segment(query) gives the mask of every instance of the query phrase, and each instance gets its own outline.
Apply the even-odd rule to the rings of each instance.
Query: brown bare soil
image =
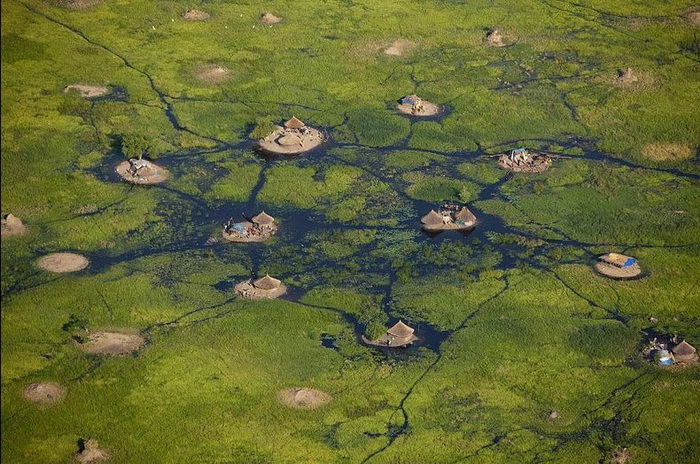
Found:
[[[690,24],[697,27],[700,27],[700,6],[696,6],[689,9],[684,12],[682,16],[683,19]]]
[[[625,69],[618,69],[615,73],[612,80],[613,85],[631,90],[642,90],[652,86],[655,82],[655,78],[650,74],[645,72],[634,70],[629,67]]]
[[[97,462],[102,462],[110,459],[110,455],[104,450],[100,448],[96,439],[89,439],[84,444],[81,450],[74,455],[75,460],[80,463],[87,464]]]
[[[632,278],[640,275],[642,271],[640,267],[636,264],[627,268],[622,268],[602,262],[597,262],[594,266],[595,270],[600,273],[606,276],[618,279]]]
[[[126,181],[130,183],[146,185],[149,184],[156,184],[167,180],[168,176],[167,170],[147,160],[141,160],[146,166],[146,168],[142,168],[136,171],[135,173],[131,171],[131,161],[127,160],[119,164],[115,169],[118,175]]]
[[[93,98],[105,95],[109,93],[109,88],[105,86],[101,86],[82,84],[70,84],[64,88],[63,92],[67,93],[71,91],[76,91],[80,93],[82,97],[87,98]]]
[[[77,342],[78,347],[87,353],[111,356],[124,356],[138,350],[146,343],[146,339],[140,335],[134,334],[115,332],[96,332],[89,334],[87,341],[83,343]]]
[[[415,48],[416,44],[412,42],[405,39],[399,38],[392,43],[389,47],[384,50],[384,54],[391,56],[403,56],[407,54]]]
[[[210,19],[210,14],[206,12],[200,10],[192,9],[188,9],[182,16],[183,19],[190,21],[202,21]]]
[[[277,129],[264,138],[259,140],[257,144],[257,148],[263,151],[274,154],[295,155],[307,152],[319,146],[324,141],[324,135],[317,129],[306,126],[303,133],[297,130],[277,126]]]
[[[492,47],[504,47],[509,44],[503,42],[504,37],[499,29],[492,29],[488,31],[484,39],[484,43]]]
[[[644,158],[654,161],[679,161],[691,158],[694,154],[690,146],[686,144],[677,142],[655,142],[646,145],[642,150],[641,153]]]
[[[0,228],[0,237],[20,236],[26,233],[26,227],[21,220],[12,214],[8,214],[2,217]]]
[[[274,299],[286,293],[287,288],[284,284],[280,284],[279,288],[269,289],[256,288],[253,284],[251,279],[241,282],[240,282],[234,286],[234,291],[243,298],[250,299]]]
[[[86,268],[89,264],[89,260],[82,255],[71,253],[53,253],[43,257],[37,261],[37,266],[48,271],[58,273],[64,273],[75,272]]]
[[[284,404],[290,407],[300,409],[314,409],[322,406],[332,401],[331,395],[322,391],[314,389],[297,387],[283,390],[278,393],[279,400]]]
[[[260,21],[261,23],[270,25],[275,24],[276,24],[282,21],[282,19],[268,12],[261,14]]]
[[[196,72],[196,77],[200,80],[207,83],[220,83],[224,82],[229,79],[231,74],[230,70],[222,66],[218,65],[208,65],[199,68]]]
[[[22,396],[25,400],[45,406],[51,406],[62,402],[66,395],[66,389],[59,384],[54,382],[42,382],[40,383],[33,383],[24,388],[22,392]]]
[[[93,7],[101,3],[104,0],[55,0],[51,3],[57,4],[57,5],[70,10],[85,10]]]

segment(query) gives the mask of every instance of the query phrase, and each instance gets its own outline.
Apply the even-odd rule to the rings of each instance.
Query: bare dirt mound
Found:
[[[81,439],[78,444],[79,450],[74,456],[75,461],[86,464],[90,463],[107,461],[111,456],[103,449],[99,448],[99,442],[95,439],[90,439],[86,441]]]
[[[260,22],[264,24],[273,25],[271,24],[276,24],[282,21],[282,18],[276,16],[268,12],[264,13],[260,16]]]
[[[48,271],[58,273],[64,273],[75,272],[86,268],[89,264],[89,260],[85,257],[81,255],[72,253],[54,253],[45,256],[37,261],[37,266]]]
[[[129,183],[146,185],[151,184],[155,184],[163,182],[168,179],[168,171],[161,167],[147,160],[139,159],[130,159],[119,164],[115,169],[116,173]]]
[[[283,390],[278,393],[278,397],[282,403],[290,407],[300,409],[314,409],[322,406],[332,401],[332,396],[322,391],[314,389],[297,387]]]
[[[200,10],[192,9],[188,9],[182,16],[183,19],[190,21],[202,21],[210,19],[210,14],[206,12]]]
[[[488,29],[484,38],[484,43],[489,46],[494,47],[504,47],[509,45],[503,41],[504,37],[499,29],[494,28],[494,29]]]
[[[33,383],[24,388],[22,392],[22,396],[25,400],[45,406],[51,406],[62,402],[66,395],[66,389],[59,384],[54,382],[42,382],[40,383]]]
[[[403,56],[408,53],[415,48],[415,43],[401,38],[396,40],[387,48],[384,51],[385,54],[391,56]]]
[[[230,70],[222,66],[218,65],[208,65],[199,68],[196,72],[196,77],[200,80],[207,83],[220,83],[224,82],[229,79],[231,74]]]
[[[696,6],[689,9],[682,14],[682,18],[690,24],[696,27],[700,27],[700,6]]]
[[[2,217],[0,228],[0,237],[18,236],[26,233],[26,228],[22,221],[18,218],[12,214],[8,214]]]
[[[70,84],[64,88],[63,92],[67,93],[71,91],[78,91],[83,98],[93,98],[105,95],[109,93],[109,88],[105,86],[101,86],[82,84]]]
[[[621,268],[602,262],[598,262],[594,264],[594,269],[601,274],[615,279],[627,279],[636,277],[641,275],[642,271],[640,267],[636,264],[632,266],[625,268]]]
[[[629,67],[622,69],[617,69],[613,78],[613,84],[616,86],[633,90],[639,90],[644,89],[654,84],[655,80],[651,74],[635,70]]]
[[[114,332],[94,332],[88,336],[87,341],[81,343],[76,341],[78,347],[87,353],[112,356],[123,356],[128,355],[139,349],[146,343],[146,339],[142,335]]]
[[[655,161],[678,161],[691,158],[694,154],[690,146],[686,144],[675,142],[655,142],[646,145],[642,150],[641,153],[644,158]]]

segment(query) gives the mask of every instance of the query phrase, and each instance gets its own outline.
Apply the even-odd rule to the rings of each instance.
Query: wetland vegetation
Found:
[[[700,346],[700,58],[697,4],[686,0],[647,3],[588,0],[271,2],[219,1],[10,0],[2,2],[2,212],[22,219],[23,233],[2,238],[2,463],[61,463],[95,454],[119,462],[265,463],[502,462],[631,463],[692,462],[700,453],[700,368],[659,367],[639,355],[650,334],[678,335]],[[295,157],[266,157],[253,150],[257,139],[293,116],[324,132],[324,145]],[[230,243],[221,239],[222,223],[265,210],[280,223],[276,235],[262,243]],[[478,220],[475,230],[421,233],[420,217],[441,202],[467,204]],[[494,156],[521,147],[558,156],[547,171],[535,174],[503,172]],[[141,154],[168,172],[168,180],[152,186],[126,184],[114,171],[118,163]],[[609,251],[636,257],[644,271],[640,279],[624,281],[608,279],[592,270],[597,257]],[[253,277],[279,278],[288,291],[277,300],[237,298],[232,285]],[[398,351],[363,345],[361,335],[373,340],[400,319],[416,329],[417,343]],[[55,253],[81,254],[90,264],[74,273],[51,273],[36,266],[40,258]],[[396,110],[397,99],[414,93],[441,107],[439,116],[412,118]],[[108,88],[107,94],[93,97],[63,90],[73,84]],[[119,351],[118,339],[132,339],[133,348]],[[100,350],[83,349],[98,337]]]

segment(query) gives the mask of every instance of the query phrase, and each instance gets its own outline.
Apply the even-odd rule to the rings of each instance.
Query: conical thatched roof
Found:
[[[253,282],[253,286],[259,289],[266,290],[270,290],[278,288],[282,282],[280,280],[273,278],[267,274],[265,276]]]
[[[290,129],[299,129],[303,127],[305,127],[305,123],[304,123],[300,120],[294,116],[293,117],[284,123],[285,128]]]
[[[404,323],[400,320],[393,326],[387,330],[387,334],[391,335],[398,338],[406,338],[410,336],[414,333],[414,329],[410,327]]]
[[[456,213],[455,218],[457,220],[467,222],[467,223],[475,221],[476,219],[475,215],[466,207],[463,207]]]
[[[271,224],[274,222],[274,218],[263,211],[261,213],[257,215],[252,218],[253,222],[260,225],[266,225]]]
[[[420,219],[423,224],[433,225],[431,224],[441,224],[443,221],[442,216],[436,212],[437,211],[431,209],[431,211]]]
[[[690,356],[697,352],[696,348],[691,345],[685,341],[683,341],[672,349],[674,355],[686,356]]]

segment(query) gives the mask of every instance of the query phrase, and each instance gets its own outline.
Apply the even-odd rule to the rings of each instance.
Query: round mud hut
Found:
[[[698,361],[699,357],[697,351],[697,349],[685,341],[678,344],[671,350],[673,354],[674,360],[677,362],[690,363],[694,363]]]
[[[252,218],[251,221],[235,222],[231,219],[224,224],[224,228],[222,232],[222,237],[226,240],[234,242],[261,242],[266,240],[273,236],[277,233],[278,227],[274,217],[271,216],[264,211]]]
[[[446,230],[469,230],[474,228],[477,221],[475,215],[465,206],[460,207],[457,205],[445,205],[437,211],[433,209],[427,214],[421,218],[422,229],[427,232],[438,232]]]
[[[426,117],[439,115],[443,109],[437,105],[422,99],[416,95],[409,95],[400,99],[396,108],[402,113],[410,116],[419,117]]]
[[[404,347],[412,344],[419,339],[414,334],[415,329],[411,327],[399,320],[398,322],[388,329],[385,334],[375,340],[370,340],[362,336],[364,342],[370,345],[385,347]]]
[[[26,231],[26,227],[21,220],[17,217],[10,213],[3,216],[0,222],[0,237],[6,237],[23,235]]]
[[[642,271],[641,270],[636,259],[629,256],[617,253],[608,253],[599,257],[599,261],[594,266],[596,271],[608,277],[619,279],[633,278],[640,275]]]
[[[267,275],[256,280],[249,279],[249,280],[239,283],[234,286],[234,291],[243,298],[252,299],[261,299],[265,298],[270,299],[276,298],[286,293],[287,288],[281,281],[266,274]]]
[[[147,160],[139,158],[135,158],[123,162],[116,166],[116,170],[117,174],[129,183],[147,185],[160,183],[166,180],[168,176],[167,170]]]
[[[256,148],[261,151],[272,154],[286,155],[290,156],[307,152],[319,146],[324,140],[324,134],[319,130],[308,126],[303,122],[294,116],[283,124],[283,126],[276,126],[275,130],[265,137],[258,140]]]
[[[533,152],[523,148],[511,150],[511,154],[500,154],[498,162],[499,168],[515,172],[522,172],[537,173],[545,171],[550,167],[552,163],[550,155],[542,153]]]

